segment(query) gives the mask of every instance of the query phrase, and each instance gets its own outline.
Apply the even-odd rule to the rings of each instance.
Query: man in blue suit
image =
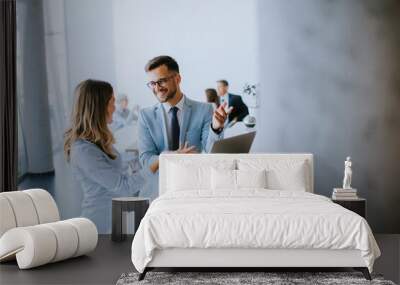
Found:
[[[232,94],[233,93],[228,93],[229,85],[228,81],[223,79],[218,81],[217,82],[217,92],[220,99],[221,105],[225,102],[227,103],[227,106],[232,108],[232,112],[230,113],[228,118],[228,122],[235,121],[242,121],[249,113],[248,108],[241,98],[241,96]]]
[[[145,170],[150,170],[154,175],[150,177],[152,186],[149,190],[154,193],[142,193],[151,198],[156,196],[158,187],[153,184],[158,184],[158,167],[159,155],[164,151],[172,151],[178,153],[209,152],[213,143],[221,138],[224,124],[231,110],[225,110],[226,104],[221,106],[214,111],[211,104],[199,102],[190,99],[180,91],[181,78],[178,64],[172,57],[166,56],[159,56],[152,59],[146,64],[145,69],[149,79],[147,84],[159,102],[155,105],[141,110],[138,121],[138,133],[139,159]]]

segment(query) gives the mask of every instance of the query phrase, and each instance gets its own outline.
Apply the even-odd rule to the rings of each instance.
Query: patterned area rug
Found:
[[[170,284],[174,285],[195,284],[231,285],[236,284],[240,285],[253,284],[289,285],[294,284],[325,284],[332,285],[363,284],[396,285],[392,281],[384,280],[381,275],[372,275],[373,281],[366,280],[361,272],[148,272],[144,280],[138,281],[139,273],[134,273],[122,274],[116,284],[119,285],[134,285],[158,284],[156,285]]]

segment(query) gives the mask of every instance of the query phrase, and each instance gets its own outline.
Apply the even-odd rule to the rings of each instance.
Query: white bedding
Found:
[[[154,201],[142,221],[132,243],[132,261],[136,269],[141,273],[152,258],[155,249],[175,248],[252,248],[329,249],[359,249],[367,267],[372,272],[374,260],[380,255],[380,251],[372,234],[370,227],[362,217],[332,202],[328,198],[318,195],[305,192],[258,189],[243,189],[239,191],[220,191],[216,192],[198,191],[168,192]]]

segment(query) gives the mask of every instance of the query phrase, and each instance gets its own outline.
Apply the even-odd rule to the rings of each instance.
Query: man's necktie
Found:
[[[179,109],[176,107],[172,107],[170,111],[171,111],[171,133],[172,137],[171,141],[172,143],[170,149],[170,150],[174,151],[178,149],[179,148],[179,144],[180,128],[178,120],[177,113]]]

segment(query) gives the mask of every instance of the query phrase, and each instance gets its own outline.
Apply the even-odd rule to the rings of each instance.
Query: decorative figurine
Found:
[[[344,174],[343,185],[343,189],[352,189],[351,184],[352,176],[352,172],[351,165],[352,167],[351,157],[347,157],[345,163],[344,162],[345,167]]]

